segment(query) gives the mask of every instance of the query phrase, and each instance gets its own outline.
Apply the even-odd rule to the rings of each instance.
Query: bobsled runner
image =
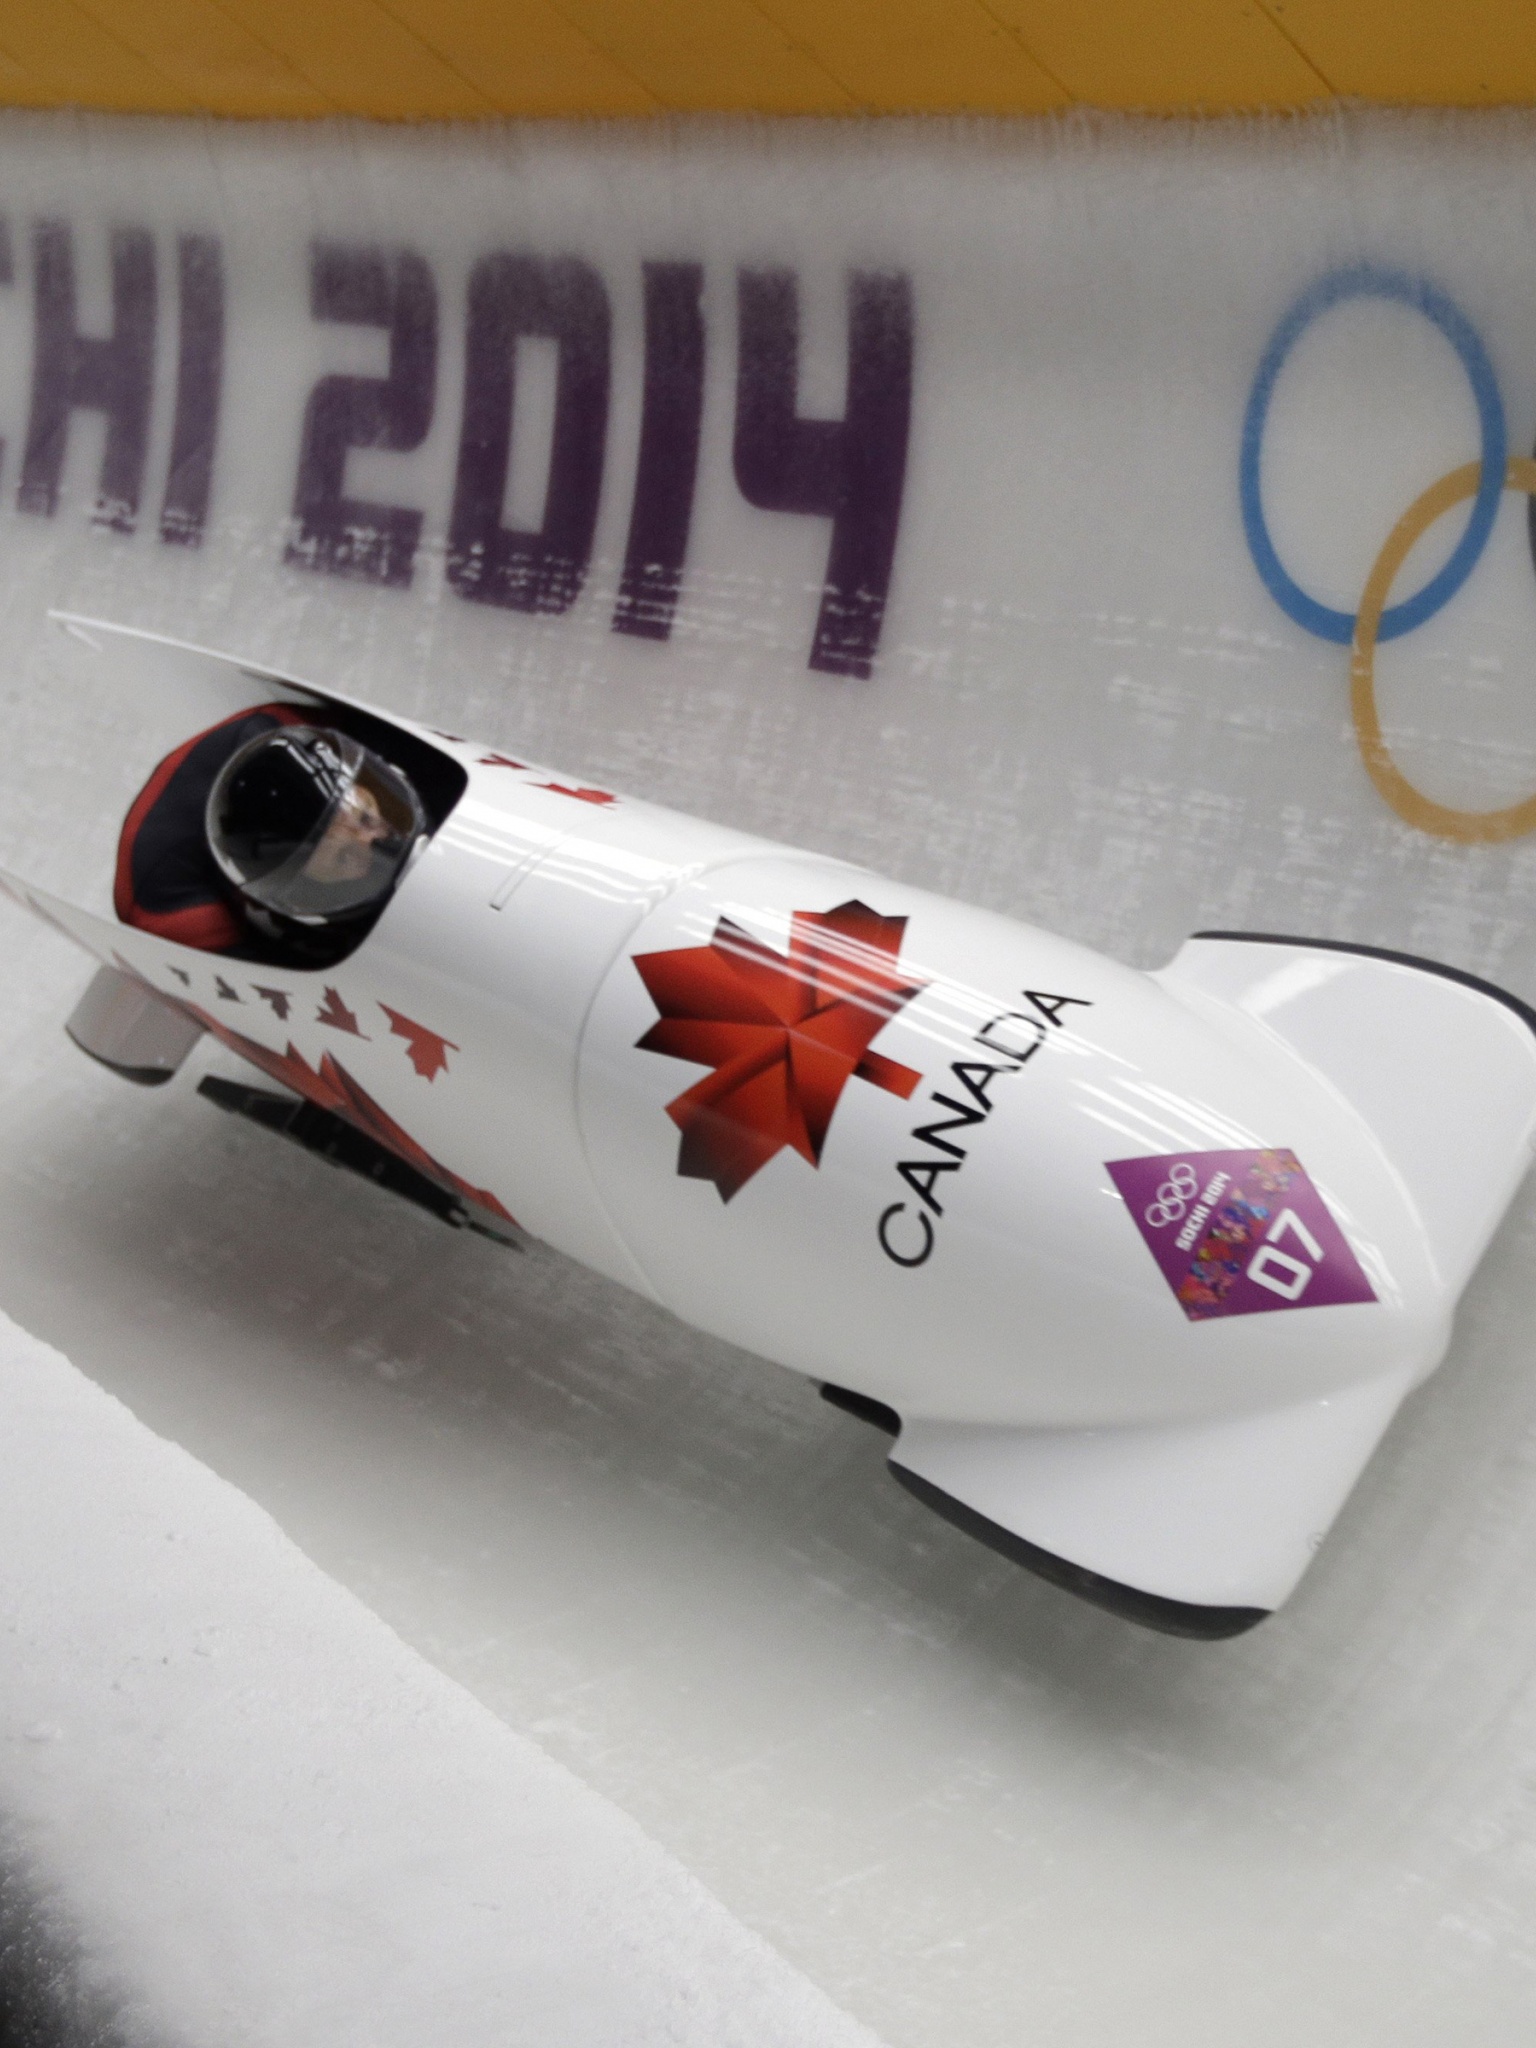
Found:
[[[578,777],[217,654],[87,620],[66,621],[78,661],[144,723],[141,757],[124,763],[123,810],[102,823],[95,891],[8,873],[8,889],[100,963],[68,1029],[84,1049],[135,1081],[166,1080],[205,1032],[249,1062],[250,1085],[211,1080],[216,1100],[493,1236],[531,1233],[700,1328],[814,1379],[835,1403],[891,1432],[890,1470],[922,1503],[1048,1579],[1143,1625],[1201,1638],[1238,1634],[1286,1600],[1405,1395],[1444,1355],[1455,1305],[1528,1166],[1536,1133],[1536,1016],[1513,996],[1459,972],[1374,948],[1262,934],[1200,933],[1150,975],[997,915],[587,784]],[[311,945],[300,925],[243,920],[239,891],[272,855],[225,856],[224,925],[141,908],[123,818],[145,831],[192,740],[254,718],[253,759],[310,745],[345,782],[348,761],[380,760],[370,830],[395,799],[401,862],[382,901]],[[284,875],[314,868],[313,845],[296,841]]]

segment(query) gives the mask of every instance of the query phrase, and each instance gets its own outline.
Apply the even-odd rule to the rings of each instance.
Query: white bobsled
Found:
[[[1146,1625],[1199,1637],[1237,1634],[1287,1598],[1402,1399],[1442,1358],[1456,1302],[1529,1164],[1536,1130],[1536,1016],[1514,997],[1458,972],[1370,948],[1250,934],[1197,934],[1160,973],[1137,972],[1066,941],[858,869],[673,813],[210,652],[77,619],[78,658],[144,711],[144,756],[123,766],[129,796],[167,749],[242,707],[285,699],[357,719],[423,793],[431,835],[363,943],[333,967],[306,971],[192,950],[119,922],[106,883],[119,817],[101,821],[101,895],[77,902],[13,874],[6,886],[103,963],[69,1028],[86,1049],[137,1080],[166,1079],[205,1030],[284,1087],[235,1104],[282,1129],[319,1117],[333,1154],[353,1143],[439,1193],[460,1220],[532,1233],[699,1327],[820,1381],[831,1399],[892,1431],[894,1476],[940,1514],[1055,1582]]]

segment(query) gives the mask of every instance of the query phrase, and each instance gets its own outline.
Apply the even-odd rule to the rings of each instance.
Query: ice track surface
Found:
[[[8,1650],[1,1692],[15,1750],[3,1777],[10,1862],[52,1877],[63,1897],[40,1901],[25,1932],[31,1984],[7,1944],[7,2038],[18,2039],[18,1991],[38,1999],[44,2037],[52,2036],[39,1963],[60,1967],[95,2025],[62,2038],[157,2042],[485,2044],[526,2037],[568,2048],[635,2042],[663,2048],[873,2048],[874,2040],[730,1917],[639,1829],[426,1663],[300,1553],[249,1500],[141,1425],[58,1355],[0,1321],[7,1424],[0,1448]]]
[[[443,137],[18,121],[0,127],[14,281],[0,287],[0,802],[7,859],[71,886],[77,817],[49,802],[28,761],[69,765],[83,806],[119,804],[111,732],[59,729],[40,613],[51,603],[247,652],[583,775],[989,903],[1150,966],[1196,927],[1303,931],[1426,952],[1536,997],[1536,841],[1470,844],[1417,832],[1367,781],[1348,715],[1348,651],[1285,611],[1257,572],[1239,514],[1241,423],[1265,349],[1288,308],[1344,263],[1427,277],[1475,327],[1500,389],[1510,451],[1532,445],[1529,122],[1348,119],[1280,128],[1087,126]],[[161,1094],[136,1093],[85,1063],[60,1032],[89,964],[1,905],[0,1304],[270,1515],[310,1558],[500,1718],[614,1802],[842,2007],[900,2048],[1102,2047],[1509,2047],[1536,2012],[1536,1373],[1536,1196],[1524,1194],[1469,1292],[1448,1365],[1405,1409],[1291,1607],[1246,1639],[1214,1647],[1154,1638],[1037,1584],[928,1516],[884,1475],[881,1441],[792,1378],[710,1343],[539,1247],[520,1257],[456,1234],[220,1115],[193,1092],[207,1054]],[[449,575],[468,271],[488,249],[575,252],[605,280],[614,311],[609,451],[586,584],[558,617],[466,600]],[[868,680],[810,667],[829,523],[747,505],[731,474],[738,268],[791,268],[803,288],[802,409],[835,418],[846,397],[845,271],[911,278],[912,428],[887,612]],[[1355,606],[1384,535],[1419,491],[1478,453],[1479,416],[1457,356],[1431,321],[1387,297],[1318,320],[1275,385],[1264,502],[1284,561],[1333,608]],[[417,447],[354,454],[347,490],[425,513],[409,588],[331,572],[291,525],[307,397],[322,375],[386,375],[390,333],[313,315],[315,239],[420,253],[441,307],[437,402]],[[1379,654],[1381,700],[1405,767],[1444,806],[1513,804],[1536,782],[1529,650],[1536,623],[1522,501],[1507,492],[1464,592]],[[133,533],[90,524],[104,453],[100,416],[75,411],[49,512],[44,442],[22,507],[41,220],[74,233],[82,329],[110,324],[109,231],[140,222],[159,263],[150,424]],[[668,643],[615,632],[643,409],[641,259],[699,263],[706,339],[694,536]],[[160,538],[177,400],[178,247],[189,234],[220,239],[226,288],[222,425],[198,549]],[[12,1789],[68,1741],[3,1724]],[[48,1820],[56,1872],[91,1839],[61,1802]],[[502,512],[528,529],[540,494],[514,463]],[[524,379],[533,418],[555,390],[535,347]]]

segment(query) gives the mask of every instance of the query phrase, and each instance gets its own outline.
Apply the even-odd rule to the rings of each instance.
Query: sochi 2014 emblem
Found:
[[[1364,766],[1378,792],[1405,821],[1434,836],[1470,844],[1502,841],[1536,830],[1536,796],[1486,812],[1459,809],[1433,801],[1401,772],[1383,735],[1376,700],[1375,663],[1378,644],[1409,633],[1439,612],[1465,584],[1484,552],[1505,490],[1536,498],[1536,461],[1508,453],[1506,413],[1489,353],[1470,319],[1445,292],[1425,277],[1362,262],[1333,270],[1306,289],[1280,319],[1264,351],[1250,392],[1242,432],[1239,480],[1242,521],[1252,559],[1270,595],[1294,622],[1321,638],[1351,649],[1351,712]],[[1301,587],[1279,558],[1265,514],[1261,490],[1264,437],[1277,381],[1297,342],[1318,317],[1347,300],[1378,299],[1401,304],[1431,323],[1452,347],[1468,379],[1479,422],[1479,457],[1445,473],[1408,506],[1385,539],[1366,580],[1358,610],[1351,613],[1324,604]],[[1389,603],[1397,576],[1416,544],[1445,513],[1471,500],[1465,531],[1440,568],[1416,591]]]
[[[1185,1317],[1192,1322],[1280,1310],[1373,1302],[1378,1298],[1321,1194],[1290,1149],[1208,1151],[1105,1162],[1108,1171]]]
[[[858,1078],[907,1100],[922,1079],[919,1072],[870,1050],[879,1030],[927,984],[898,966],[906,918],[885,917],[854,898],[826,912],[797,911],[792,915],[788,953],[780,954],[722,915],[709,945],[638,954],[633,962],[661,1016],[637,1047],[710,1067],[712,1071],[666,1106],[681,1135],[678,1174],[711,1181],[726,1202],[782,1149],[792,1149],[813,1167],[818,1166],[834,1110],[849,1079]]]

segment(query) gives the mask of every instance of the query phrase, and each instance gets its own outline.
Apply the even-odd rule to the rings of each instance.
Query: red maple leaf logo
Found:
[[[726,1201],[786,1146],[817,1167],[834,1109],[849,1078],[860,1078],[906,1100],[921,1081],[921,1073],[868,1050],[878,1031],[928,983],[897,968],[906,917],[884,917],[855,898],[825,913],[794,912],[788,955],[778,954],[722,915],[710,944],[636,956],[634,963],[661,1015],[637,1047],[709,1066],[713,1071],[667,1106],[682,1134],[678,1170],[682,1176],[711,1180]]]
[[[479,757],[479,765],[500,766],[515,770],[524,770],[528,765],[498,752],[490,752]]]
[[[430,1082],[438,1073],[448,1071],[447,1052],[461,1049],[452,1041],[404,1016],[381,1002],[380,1007],[390,1020],[391,1033],[407,1040],[407,1055],[418,1075]]]
[[[589,804],[604,806],[615,803],[618,799],[611,793],[592,787],[571,787],[554,782],[533,785]]]
[[[433,1181],[511,1224],[516,1220],[491,1190],[475,1187],[439,1163],[377,1103],[330,1053],[322,1054],[317,1067],[311,1068],[291,1041],[281,1055],[246,1037],[190,1003],[182,1006],[230,1049],[279,1082],[318,1105],[342,1117]]]
[[[331,1028],[364,1038],[357,1016],[345,1004],[338,990],[327,985],[324,990],[324,999],[316,1013],[316,1021]]]

